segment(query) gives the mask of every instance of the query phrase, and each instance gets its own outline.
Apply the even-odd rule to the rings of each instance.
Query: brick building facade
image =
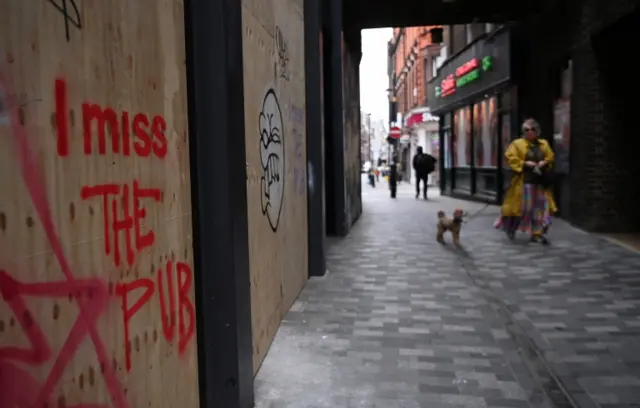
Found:
[[[493,24],[476,23],[472,24],[441,26],[424,26],[393,29],[393,37],[390,42],[390,85],[393,97],[395,96],[397,112],[405,113],[417,107],[428,105],[427,83],[436,73],[435,63],[441,55],[441,49],[444,44],[448,49],[444,57],[455,54],[465,47],[477,37],[493,29]],[[433,28],[443,28],[442,42],[435,42],[430,32]]]
[[[570,71],[571,94],[566,97],[569,107],[568,173],[558,175],[556,193],[562,217],[578,226],[591,231],[640,232],[640,213],[636,209],[636,200],[640,198],[640,184],[636,181],[640,172],[640,162],[635,153],[640,147],[640,139],[635,138],[634,102],[640,92],[639,85],[624,58],[634,58],[620,52],[628,44],[635,44],[640,35],[638,11],[640,0],[568,0],[544,3],[537,12],[528,15],[507,27],[513,34],[512,64],[513,97],[513,136],[517,137],[519,123],[527,117],[535,117],[541,124],[544,138],[557,143],[557,127],[554,112],[562,95],[562,77]],[[425,82],[429,76],[422,51],[429,43],[428,26],[401,29],[396,28],[389,48],[393,62],[390,67],[390,120],[395,120],[395,112],[406,113],[416,107],[428,104]],[[480,33],[491,31],[483,24],[446,26],[445,34],[448,57],[456,55]]]
[[[625,44],[636,44],[640,36],[638,26],[640,19],[637,0],[620,0],[605,2],[597,0],[576,0],[563,3],[536,19],[519,25],[515,31],[525,43],[521,47],[516,66],[520,67],[518,94],[520,119],[530,116],[537,117],[548,137],[553,130],[553,114],[552,101],[558,92],[559,74],[569,60],[572,67],[570,173],[559,181],[558,196],[563,217],[586,230],[613,232],[640,232],[640,213],[636,208],[640,193],[640,161],[636,152],[640,151],[640,139],[636,137],[635,103],[640,87],[630,71],[631,65],[623,60],[629,57],[619,51],[626,49]]]
[[[432,75],[432,61],[439,55],[440,45],[432,41],[430,30],[439,26],[419,26],[421,27],[393,28],[393,37],[390,44],[392,65],[391,80],[391,88],[397,102],[397,112],[405,113],[417,107],[426,105],[427,100],[426,93],[426,84]]]
[[[540,122],[544,138],[549,139],[565,169],[560,171],[560,160],[556,163],[556,196],[560,209],[559,215],[576,225],[589,231],[631,233],[640,233],[640,213],[636,209],[640,188],[637,178],[640,173],[640,162],[636,153],[640,148],[640,140],[635,137],[635,99],[640,93],[640,84],[634,78],[631,64],[624,62],[624,58],[633,58],[622,53],[625,44],[635,44],[640,38],[639,0],[613,0],[605,3],[595,0],[573,0],[565,2],[556,2],[540,13],[503,28],[512,34],[510,93],[509,104],[499,102],[498,115],[503,118],[507,109],[512,123],[512,137],[518,137],[519,126],[526,117],[534,117]],[[467,51],[467,45],[482,28],[479,24],[450,27],[448,47],[450,59]],[[492,45],[498,37],[488,33],[481,41]],[[477,170],[470,179],[478,181]],[[509,175],[505,173],[503,181],[508,183]]]

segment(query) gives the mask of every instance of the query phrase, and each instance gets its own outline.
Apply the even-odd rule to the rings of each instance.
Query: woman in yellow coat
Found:
[[[552,169],[554,158],[554,154],[548,142],[539,138],[540,128],[538,122],[533,119],[526,119],[522,125],[523,137],[512,142],[506,150],[505,155],[507,162],[513,173],[512,179],[509,187],[505,194],[500,217],[496,223],[496,227],[505,231],[509,238],[513,239],[517,230],[529,233],[532,241],[547,244],[546,234],[550,225],[550,215],[558,210],[545,179],[545,174]]]

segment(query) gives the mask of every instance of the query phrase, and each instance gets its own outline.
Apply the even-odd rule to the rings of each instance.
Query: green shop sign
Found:
[[[466,85],[480,78],[481,72],[485,72],[492,69],[493,61],[493,56],[486,56],[480,60],[478,58],[474,58],[455,69],[455,74],[450,74],[442,81],[440,86],[436,86],[435,91],[435,96],[439,98],[443,98],[453,94],[458,88]]]

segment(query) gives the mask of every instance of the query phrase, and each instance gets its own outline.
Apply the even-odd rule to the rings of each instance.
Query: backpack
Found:
[[[434,172],[435,171],[435,167],[436,159],[429,155],[426,155],[427,165],[427,172],[430,173]]]
[[[417,158],[417,166],[416,166],[418,170],[422,170],[428,173],[432,173],[435,169],[434,160],[428,155],[424,153],[420,154]]]

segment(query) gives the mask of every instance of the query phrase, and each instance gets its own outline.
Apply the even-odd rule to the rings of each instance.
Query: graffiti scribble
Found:
[[[284,131],[282,113],[274,89],[270,88],[263,99],[261,111],[259,115],[260,147],[260,156],[262,169],[261,186],[261,194],[262,212],[266,216],[273,231],[276,232],[278,228],[284,197],[285,167]]]
[[[67,41],[70,41],[70,24],[74,26],[79,30],[83,29],[82,28],[82,24],[79,9],[74,0],[46,0],[51,4],[60,12],[64,19],[65,30],[65,34]],[[69,6],[71,6],[73,10],[73,17],[70,13]]]
[[[288,47],[286,43],[282,32],[279,27],[276,27],[275,35],[276,45],[276,49],[278,56],[278,63],[279,77],[288,81],[290,80],[289,65],[289,58]]]

